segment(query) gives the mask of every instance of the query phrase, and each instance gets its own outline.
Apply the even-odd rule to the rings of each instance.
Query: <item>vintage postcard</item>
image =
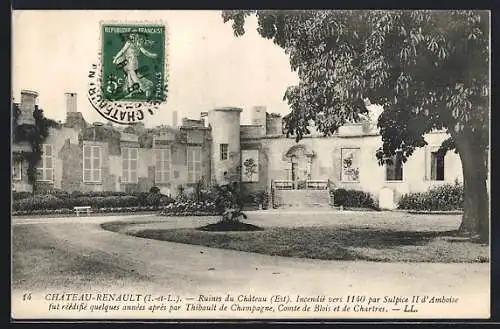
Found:
[[[124,11],[14,10],[12,14],[12,201],[11,320],[75,320],[296,319],[335,320],[350,319],[486,319],[490,317],[490,15],[489,11],[377,10],[287,10]]]

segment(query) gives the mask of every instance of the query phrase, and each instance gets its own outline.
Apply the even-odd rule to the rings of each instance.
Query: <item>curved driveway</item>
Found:
[[[155,216],[137,216],[45,219],[13,219],[14,241],[18,232],[34,231],[45,244],[41,249],[48,249],[66,253],[67,257],[86,257],[97,263],[95,276],[90,282],[80,275],[81,269],[53,273],[54,269],[46,268],[48,272],[36,277],[14,278],[14,293],[28,289],[81,289],[85,291],[104,289],[113,289],[174,292],[182,296],[197,296],[202,292],[206,294],[223,294],[228,293],[270,295],[278,293],[289,294],[343,296],[350,294],[357,294],[377,296],[405,296],[420,295],[459,296],[460,305],[445,305],[433,316],[446,317],[447,311],[454,318],[483,315],[487,317],[489,310],[489,264],[386,263],[355,261],[328,261],[279,257],[144,239],[103,230],[99,225],[106,221],[129,220],[149,222],[161,220],[169,227],[195,226],[212,219],[193,220],[184,218],[165,219]],[[249,221],[261,225],[276,225],[271,221],[266,221],[267,217],[256,212]],[[298,213],[286,225],[303,222],[304,216],[311,217],[311,225],[316,225],[313,214]],[[14,266],[25,266],[22,255],[18,254]],[[104,266],[111,266],[106,272],[98,273]],[[44,256],[49,265],[52,258]],[[413,221],[409,219],[406,225],[412,225]],[[16,258],[16,247],[13,252]]]

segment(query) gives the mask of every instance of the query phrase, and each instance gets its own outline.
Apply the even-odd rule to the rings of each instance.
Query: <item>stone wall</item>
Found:
[[[462,174],[461,163],[458,155],[449,151],[445,159],[445,181],[432,181],[427,178],[426,173],[430,167],[428,160],[430,148],[418,148],[403,166],[403,181],[386,181],[386,173],[384,165],[379,167],[376,156],[376,151],[382,144],[380,136],[367,135],[356,135],[351,131],[349,135],[330,137],[305,138],[298,143],[306,146],[314,151],[315,155],[312,160],[311,173],[311,180],[330,180],[336,188],[356,189],[368,192],[377,197],[379,192],[382,188],[387,187],[394,191],[397,199],[404,193],[425,191],[432,186],[451,183],[456,179],[461,180]],[[285,137],[273,138],[269,137],[263,140],[263,148],[268,149],[269,160],[267,173],[269,178],[268,187],[272,180],[288,180],[287,171],[291,166],[284,156],[291,147],[297,144],[294,139]],[[341,148],[359,148],[359,180],[355,182],[348,182],[341,179]],[[432,145],[440,145],[441,141],[447,138],[447,134],[439,133],[427,134],[426,139]]]

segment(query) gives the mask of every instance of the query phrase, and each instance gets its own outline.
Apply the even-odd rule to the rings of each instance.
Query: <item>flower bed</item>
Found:
[[[185,200],[183,201],[176,201],[164,206],[161,211],[159,215],[166,216],[213,216],[222,214],[217,209],[215,201],[202,201],[198,202],[191,200]]]
[[[231,195],[223,188],[216,188],[204,194],[199,193],[193,197],[182,193],[178,195],[176,200],[161,194],[153,188],[148,192],[144,192],[128,194],[124,192],[76,192],[70,193],[63,191],[55,190],[43,195],[32,195],[28,193],[14,193],[13,198],[13,216],[32,215],[74,214],[74,206],[92,206],[92,213],[112,213],[150,211],[158,211],[161,216],[213,216],[222,215],[228,201],[235,202],[236,198],[231,200]],[[267,193],[263,191],[251,196],[256,203],[267,203]]]

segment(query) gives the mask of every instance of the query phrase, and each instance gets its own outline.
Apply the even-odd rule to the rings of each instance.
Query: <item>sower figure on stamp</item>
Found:
[[[122,64],[126,75],[125,89],[130,93],[125,97],[130,97],[137,92],[142,93],[142,92],[149,96],[153,83],[149,80],[137,74],[138,66],[138,57],[141,53],[150,58],[156,58],[157,54],[147,51],[143,45],[149,41],[144,39],[144,37],[136,33],[129,34],[129,36],[121,50],[113,57],[113,63],[118,65]]]

